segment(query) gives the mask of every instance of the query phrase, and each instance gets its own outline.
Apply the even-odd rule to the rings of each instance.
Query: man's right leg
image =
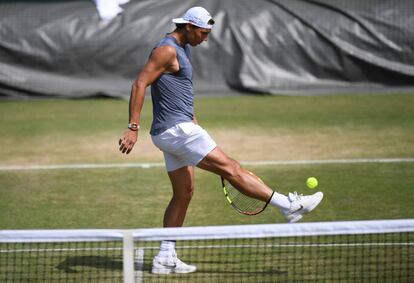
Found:
[[[186,166],[167,173],[171,182],[173,193],[173,195],[165,211],[163,223],[164,227],[180,227],[183,225],[187,210],[193,194],[194,188],[194,168],[190,166]]]
[[[168,174],[172,185],[173,195],[165,211],[164,218],[164,227],[182,227],[186,215],[187,209],[192,197],[194,188],[194,168],[190,166],[186,166],[167,173]],[[152,273],[160,274],[179,273],[188,273],[196,271],[196,266],[185,264],[178,258],[175,249],[175,243],[174,239],[169,241],[161,241],[160,250],[157,256],[153,258]]]

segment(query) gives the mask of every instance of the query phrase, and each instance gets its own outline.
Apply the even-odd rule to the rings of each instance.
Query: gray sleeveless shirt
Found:
[[[183,47],[179,45],[174,37],[167,35],[158,43],[154,49],[166,45],[175,47],[179,66],[179,71],[172,73],[163,73],[151,86],[151,94],[153,106],[153,120],[150,132],[151,135],[157,135],[177,124],[183,122],[191,122],[193,119],[193,100],[192,77],[191,52],[188,45]]]

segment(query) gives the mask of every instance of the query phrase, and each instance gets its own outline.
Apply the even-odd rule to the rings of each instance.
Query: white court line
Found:
[[[32,170],[45,170],[68,169],[97,169],[120,168],[138,168],[147,169],[160,167],[164,167],[164,163],[105,163],[103,164],[76,164],[44,165],[6,165],[0,166],[0,171],[9,171]],[[373,158],[369,159],[337,159],[315,160],[301,160],[279,161],[275,160],[249,161],[242,161],[241,165],[259,166],[276,165],[307,165],[330,164],[346,164],[369,163],[407,163],[414,162],[414,158]]]
[[[165,163],[109,163],[105,164],[75,164],[43,165],[18,165],[0,166],[0,171],[4,171],[35,170],[44,170],[65,169],[96,169],[119,168],[141,168],[146,169],[158,167],[163,167]]]
[[[296,243],[276,244],[256,244],[222,245],[204,245],[182,246],[176,246],[176,249],[216,249],[239,248],[271,248],[276,247],[280,248],[285,247],[334,247],[347,247],[370,246],[384,247],[389,246],[414,246],[413,242],[370,242],[366,243],[308,243],[300,244]],[[0,253],[17,253],[42,252],[46,253],[55,252],[65,252],[88,251],[110,251],[115,250],[120,251],[124,249],[120,247],[121,248],[66,248],[22,249],[0,249]],[[135,266],[137,267],[143,268],[145,250],[159,250],[159,247],[143,247],[141,246],[134,249]]]
[[[255,244],[247,245],[219,245],[197,246],[176,246],[176,249],[214,249],[237,248],[271,248],[275,247],[279,248],[302,247],[348,247],[371,246],[375,246],[379,247],[388,246],[413,246],[414,243],[410,242],[386,242],[384,243],[330,243],[324,244],[320,243],[296,244],[295,243],[289,244],[263,244],[253,245]]]
[[[122,251],[122,247],[118,247],[120,248],[45,248],[41,248],[35,249],[37,248],[29,249],[0,249],[0,253],[11,253],[40,252],[46,252],[44,253],[51,252],[64,252],[89,251]],[[70,240],[67,241],[70,242]]]

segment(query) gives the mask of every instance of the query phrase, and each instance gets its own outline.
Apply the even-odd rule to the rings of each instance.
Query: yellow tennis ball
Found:
[[[313,189],[317,187],[318,185],[318,180],[314,177],[309,177],[306,182],[307,187],[311,189]]]

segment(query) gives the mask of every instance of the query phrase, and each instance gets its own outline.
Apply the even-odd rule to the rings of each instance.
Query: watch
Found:
[[[139,125],[136,123],[129,123],[128,125],[128,129],[132,130],[133,131],[138,131],[140,129],[140,125]]]

